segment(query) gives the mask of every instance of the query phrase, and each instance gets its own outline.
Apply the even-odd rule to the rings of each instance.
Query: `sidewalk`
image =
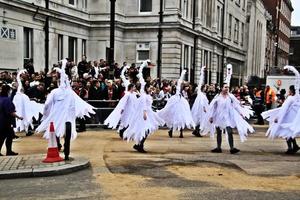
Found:
[[[48,176],[61,175],[65,174],[84,169],[90,166],[89,160],[81,157],[76,157],[72,158],[68,161],[57,162],[53,163],[43,163],[42,161],[47,156],[43,154],[36,154],[32,155],[10,156],[0,156],[0,179],[16,178],[35,177]]]

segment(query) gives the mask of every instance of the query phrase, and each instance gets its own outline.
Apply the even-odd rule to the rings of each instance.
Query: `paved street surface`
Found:
[[[46,158],[46,154],[33,154],[31,155],[5,156],[0,156],[0,179],[14,178],[35,177],[39,177],[57,175],[61,175],[69,173],[83,169],[89,167],[89,161],[85,158],[79,157],[73,158],[67,161],[63,161],[51,163],[45,163],[42,161]]]
[[[214,199],[245,199],[300,200],[300,152],[293,156],[288,156],[283,153],[286,149],[285,141],[280,139],[272,141],[265,138],[263,129],[258,129],[258,133],[251,135],[245,143],[240,143],[236,134],[235,137],[235,146],[241,150],[240,154],[230,155],[227,143],[224,139],[222,154],[213,154],[209,151],[215,147],[216,142],[208,137],[200,138],[193,137],[190,131],[186,131],[183,139],[178,138],[179,133],[174,132],[174,138],[169,138],[166,130],[161,130],[149,137],[145,144],[145,148],[148,152],[146,155],[135,152],[132,148],[133,144],[120,140],[115,131],[105,130],[96,131],[92,130],[81,134],[72,144],[71,156],[85,157],[90,160],[92,168],[66,175],[40,178],[30,178],[1,180],[0,199]],[[23,155],[31,155],[45,153],[47,149],[47,142],[39,135],[33,135],[14,142],[14,150]]]

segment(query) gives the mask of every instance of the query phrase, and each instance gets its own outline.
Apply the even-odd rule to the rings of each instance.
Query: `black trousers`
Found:
[[[66,161],[68,158],[69,160],[70,149],[71,133],[72,131],[71,122],[66,122],[66,130],[64,140],[64,153]],[[57,138],[58,147],[61,146],[59,138]]]
[[[231,150],[232,149],[234,148],[233,133],[232,128],[230,127],[226,127],[226,129],[228,136],[228,142]],[[220,148],[221,148],[222,140],[222,130],[218,127],[216,128],[217,136],[217,147]]]
[[[86,119],[84,118],[77,118],[78,124],[79,122],[79,126],[78,130],[81,131],[86,131]]]
[[[12,127],[7,127],[0,130],[0,152],[1,150],[4,142],[5,140],[6,149],[6,153],[8,153],[12,152],[12,144],[13,138],[15,134],[14,135],[14,131]]]

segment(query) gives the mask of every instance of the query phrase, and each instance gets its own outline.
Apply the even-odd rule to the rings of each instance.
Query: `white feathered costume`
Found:
[[[124,85],[126,89],[125,94],[120,100],[118,104],[112,112],[107,118],[104,122],[105,125],[108,125],[109,128],[116,129],[119,124],[119,130],[120,130],[129,126],[130,118],[135,111],[136,107],[137,99],[136,92],[130,92],[126,90],[128,90],[128,86],[130,83],[130,81],[126,79],[125,74],[124,76],[125,72],[129,67],[130,66],[125,66],[122,71],[121,73],[121,77]]]
[[[292,66],[286,66],[283,68],[292,71],[296,75],[295,88],[295,96],[288,96],[288,97],[280,108],[278,108],[263,112],[262,115],[263,118],[269,121],[269,128],[266,134],[269,138],[273,139],[278,137],[287,139],[296,137],[300,136],[300,116],[299,112],[300,108],[300,98],[299,91],[300,79],[300,75],[298,71]],[[274,122],[277,121],[277,123]]]
[[[123,138],[128,140],[126,141],[134,140],[138,145],[145,137],[159,129],[159,126],[163,126],[164,124],[164,120],[159,117],[157,113],[152,110],[152,104],[153,100],[150,94],[146,94],[144,90],[146,83],[143,77],[142,71],[144,67],[147,67],[147,61],[140,66],[138,77],[141,85],[140,94],[141,94],[139,98],[137,100],[137,105],[135,110],[132,114],[131,120],[129,124],[129,126],[124,133],[124,134]],[[146,112],[147,119],[145,121],[144,116],[144,112]]]
[[[241,141],[244,142],[247,138],[248,132],[253,133],[254,131],[253,127],[250,125],[248,123],[244,118],[250,118],[251,115],[253,115],[253,111],[248,108],[250,107],[243,107],[238,100],[233,94],[229,93],[226,97],[220,94],[215,97],[210,104],[206,117],[205,116],[204,126],[201,127],[201,134],[204,135],[208,134],[210,131],[211,137],[213,137],[217,127],[223,130],[226,130],[226,127],[237,128]],[[229,85],[232,73],[232,65],[228,64],[227,67],[227,76],[225,82]],[[213,119],[213,123],[210,122],[211,117]]]
[[[206,113],[208,109],[209,103],[209,102],[206,96],[201,90],[201,88],[204,83],[204,73],[205,67],[204,65],[201,69],[201,72],[198,87],[197,92],[197,96],[191,110],[193,118],[193,119],[196,125],[203,125]]]
[[[183,70],[181,74],[180,78],[177,83],[176,92],[176,94],[172,96],[171,97],[167,102],[167,103],[164,108],[158,111],[158,115],[164,120],[168,128],[172,128],[175,130],[180,130],[185,128],[186,127],[190,129],[195,128],[195,123],[194,123],[189,104],[187,100],[180,93],[182,81],[184,76],[187,70]]]
[[[25,131],[27,132],[29,127],[34,128],[33,125],[33,119],[34,117],[37,121],[39,117],[39,114],[43,112],[44,105],[31,100],[30,100],[28,96],[23,93],[23,88],[21,80],[21,75],[27,71],[25,70],[20,70],[17,75],[17,80],[18,86],[16,94],[13,99],[13,102],[16,108],[16,112],[18,116],[22,116],[23,120],[16,119],[16,124],[15,131],[18,132]]]
[[[60,83],[59,88],[54,89],[47,97],[44,108],[42,122],[36,130],[38,133],[44,132],[44,137],[49,140],[49,130],[50,122],[54,123],[55,132],[57,137],[62,137],[65,135],[65,131],[66,127],[65,126],[66,122],[71,122],[72,127],[71,128],[71,138],[72,140],[77,137],[76,126],[76,118],[82,118],[85,116],[90,117],[90,113],[95,114],[93,107],[84,101],[72,90],[68,77],[65,73],[65,69],[67,61],[65,58],[62,62],[62,69],[56,68],[56,71],[60,73]]]

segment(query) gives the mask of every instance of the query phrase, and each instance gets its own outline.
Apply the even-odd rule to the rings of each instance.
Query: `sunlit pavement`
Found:
[[[273,141],[265,138],[264,134],[265,128],[257,128],[258,132],[249,136],[246,142],[240,143],[238,135],[235,135],[235,146],[241,150],[239,154],[231,155],[224,134],[223,141],[223,153],[219,154],[210,153],[211,149],[215,147],[216,141],[208,137],[199,138],[192,136],[191,131],[185,131],[182,139],[178,137],[179,133],[174,132],[174,138],[169,138],[166,130],[161,130],[150,136],[145,143],[146,154],[142,154],[133,150],[134,143],[121,140],[115,130],[91,130],[80,134],[78,138],[71,143],[71,157],[84,157],[90,160],[91,168],[86,170],[67,175],[41,178],[34,178],[1,180],[0,195],[1,199],[102,199],[241,199],[299,199],[300,191],[300,152],[292,156],[285,155],[286,145],[284,140],[278,139]],[[13,149],[23,155],[41,154],[47,152],[47,141],[43,139],[41,135],[35,135],[28,137],[23,137],[14,143]]]

